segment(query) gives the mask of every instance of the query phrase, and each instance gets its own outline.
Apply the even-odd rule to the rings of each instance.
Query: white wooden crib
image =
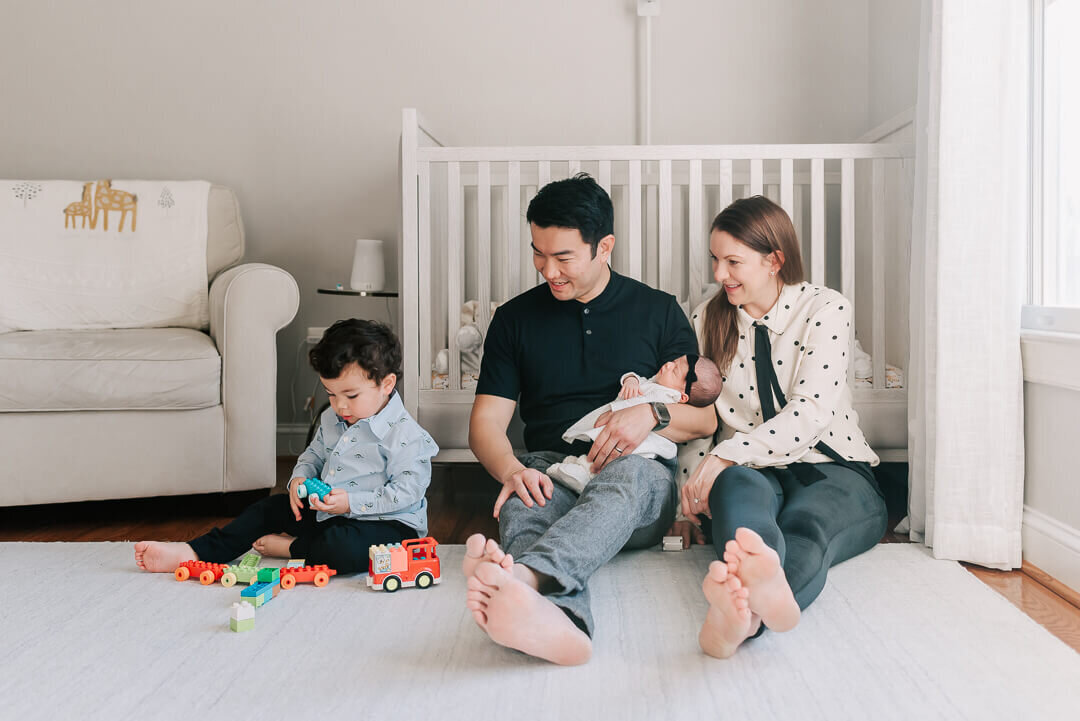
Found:
[[[907,359],[907,284],[913,147],[906,143],[868,142],[836,145],[450,147],[411,109],[404,109],[401,140],[402,239],[400,252],[405,405],[441,446],[436,461],[475,461],[466,441],[475,374],[463,369],[458,337],[464,303],[475,299],[475,328],[485,334],[493,303],[501,303],[540,282],[532,264],[525,210],[540,186],[581,171],[590,173],[613,196],[616,244],[612,259],[613,269],[673,294],[688,311],[712,290],[707,234],[712,218],[734,199],[761,193],[778,202],[791,216],[800,237],[810,282],[834,287],[855,302],[854,334],[871,356],[869,378],[857,379],[854,364],[849,374],[861,427],[882,460],[907,460],[907,394],[901,378]],[[515,419],[510,438],[520,447],[520,430]],[[443,373],[432,372],[442,349]],[[899,136],[888,128],[877,136]]]

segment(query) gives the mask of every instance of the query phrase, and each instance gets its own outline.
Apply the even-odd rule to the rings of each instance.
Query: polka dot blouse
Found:
[[[723,390],[716,403],[721,424],[719,443],[708,452],[737,464],[758,467],[779,466],[797,462],[830,462],[828,457],[812,448],[821,440],[846,459],[879,463],[860,430],[848,381],[852,311],[851,303],[836,291],[803,283],[784,287],[776,304],[757,322],[741,306],[737,309],[739,341],[735,356],[724,377]],[[755,372],[754,321],[767,326],[772,349],[772,362],[787,404],[768,423],[763,420]],[[707,301],[693,311],[691,319],[700,342],[703,337]]]

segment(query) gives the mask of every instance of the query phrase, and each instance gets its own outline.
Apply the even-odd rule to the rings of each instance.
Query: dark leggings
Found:
[[[736,528],[745,527],[757,532],[767,545],[777,551],[788,582],[801,609],[805,609],[819,595],[825,584],[828,568],[869,550],[881,540],[887,527],[887,514],[884,500],[866,478],[856,471],[833,463],[815,464],[825,477],[805,486],[788,469],[759,469],[737,466],[728,467],[718,477],[710,493],[709,506],[712,513],[711,538],[719,557],[723,556],[725,544],[734,538]]]
[[[304,504],[300,522],[296,520],[290,507],[288,494],[275,494],[254,503],[223,528],[217,528],[189,542],[200,560],[219,563],[231,561],[250,549],[254,541],[266,534],[283,533],[296,537],[289,548],[292,558],[304,558],[309,565],[325,564],[341,573],[367,572],[370,545],[399,542],[418,536],[415,530],[397,521],[375,520],[358,520],[337,515],[320,522],[316,520],[316,511]]]

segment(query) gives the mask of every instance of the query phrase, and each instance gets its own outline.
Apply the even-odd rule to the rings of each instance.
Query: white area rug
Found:
[[[763,635],[726,662],[707,658],[697,648],[696,635],[706,608],[699,584],[711,556],[705,547],[679,554],[651,551],[623,554],[594,577],[595,655],[584,668],[557,668],[491,644],[465,611],[460,546],[440,546],[445,581],[429,590],[405,589],[392,595],[366,589],[363,576],[333,578],[327,588],[299,585],[256,611],[256,630],[239,634],[228,631],[229,607],[240,591],[136,570],[131,544],[8,544],[0,544],[0,718],[5,719],[358,719],[898,719],[1080,719],[1080,657],[957,564],[935,560],[915,545],[883,545],[832,570],[827,588],[792,633]]]

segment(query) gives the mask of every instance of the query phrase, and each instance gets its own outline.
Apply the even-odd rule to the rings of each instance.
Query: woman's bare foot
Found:
[[[141,541],[135,544],[135,560],[138,568],[151,572],[174,572],[181,562],[199,559],[188,543],[173,542]]]
[[[750,610],[748,600],[749,592],[741,583],[738,577],[730,574],[727,564],[715,560],[710,565],[709,570],[702,584],[704,594],[709,603],[709,611],[699,634],[699,645],[710,656],[725,659],[733,655],[737,649],[760,625],[760,620],[755,620]]]
[[[291,544],[296,538],[287,534],[269,534],[261,537],[254,542],[253,548],[263,556],[270,557],[290,558],[290,552]]]
[[[764,624],[772,631],[781,632],[790,630],[798,624],[801,613],[780,563],[779,557],[775,550],[769,547],[757,533],[747,528],[738,528],[734,539],[726,544],[724,557],[734,574],[749,592],[749,607],[752,612],[760,616]]]
[[[492,562],[508,570],[513,566],[512,558],[505,554],[494,539],[487,539],[481,534],[477,533],[470,536],[466,542],[466,551],[462,566],[464,574],[467,578],[473,575],[477,566],[485,562]]]
[[[591,640],[557,607],[514,573],[493,562],[479,563],[467,581],[469,598],[467,604],[481,626],[493,641],[499,644],[560,665],[581,665],[591,658]]]

